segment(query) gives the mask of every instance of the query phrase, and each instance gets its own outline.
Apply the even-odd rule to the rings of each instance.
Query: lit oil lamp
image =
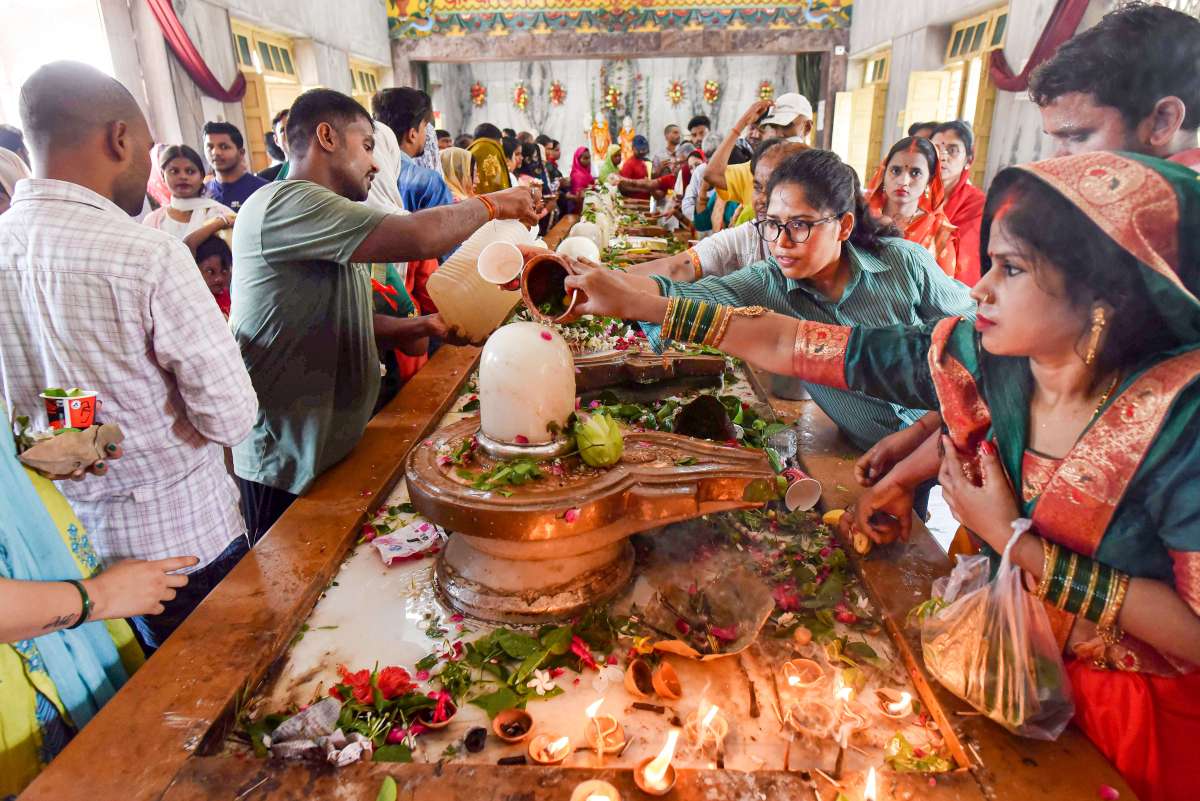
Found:
[[[907,691],[898,691],[886,688],[882,688],[876,691],[880,713],[886,717],[899,720],[907,717],[913,712],[912,697]]]
[[[589,745],[596,750],[599,759],[602,763],[605,753],[616,753],[625,745],[625,737],[623,729],[618,720],[612,715],[599,715],[599,710],[605,699],[599,698],[587,708],[586,713],[589,722],[585,730],[585,735]]]
[[[587,780],[576,786],[571,796],[571,801],[622,801],[619,793],[613,785],[605,781],[599,780]]]
[[[824,671],[818,663],[810,659],[797,659],[783,663],[782,670],[785,680],[789,687],[798,690],[807,690],[819,685],[825,677]]]
[[[638,765],[634,772],[635,783],[642,791],[655,796],[663,796],[671,791],[676,781],[676,772],[671,763],[679,736],[679,731],[673,729],[669,733],[665,744],[657,756],[646,760]]]
[[[530,742],[528,748],[529,757],[538,765],[553,766],[561,764],[572,752],[570,738],[565,736],[552,739],[552,735],[541,734],[534,737]]]
[[[690,715],[685,722],[685,733],[690,743],[702,749],[713,745],[719,750],[728,732],[729,724],[725,718],[719,715],[719,707],[701,702],[701,707]]]
[[[873,765],[869,770],[864,790],[864,801],[877,801],[876,774]]]

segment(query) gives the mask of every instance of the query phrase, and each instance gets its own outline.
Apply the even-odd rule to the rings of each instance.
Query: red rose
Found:
[[[385,667],[377,676],[377,685],[381,693],[387,701],[397,697],[411,692],[414,687],[406,670],[393,666]]]
[[[369,704],[373,702],[373,693],[371,683],[371,675],[369,670],[365,669],[352,673],[343,665],[338,665],[338,672],[342,679],[342,683],[348,686],[354,699],[360,703]]]

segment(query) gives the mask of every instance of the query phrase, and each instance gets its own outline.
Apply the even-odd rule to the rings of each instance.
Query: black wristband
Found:
[[[88,621],[93,607],[93,603],[81,581],[68,578],[65,582],[73,585],[78,591],[81,598],[82,608],[81,613],[77,621],[72,625],[67,627],[68,630],[77,628]]]

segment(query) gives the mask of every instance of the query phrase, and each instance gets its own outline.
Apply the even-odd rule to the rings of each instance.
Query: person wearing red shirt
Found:
[[[945,192],[944,213],[956,230],[953,236],[956,251],[957,279],[969,286],[974,286],[980,278],[980,231],[986,196],[983,191],[971,183],[969,174],[974,158],[974,137],[971,127],[963,120],[943,122],[935,127],[931,140],[938,152],[942,180]]]
[[[649,152],[649,142],[644,136],[638,135],[633,138],[634,157],[622,162],[619,173],[622,178],[634,180],[644,180],[649,178],[649,170],[646,158]],[[647,191],[638,190],[624,192],[629,197],[635,199],[649,199],[650,195]]]

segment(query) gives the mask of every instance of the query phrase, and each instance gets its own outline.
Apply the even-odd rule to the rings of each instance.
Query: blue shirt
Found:
[[[401,168],[397,183],[406,211],[414,212],[445,205],[451,205],[454,201],[448,186],[440,174],[418,163],[411,156],[401,151]]]
[[[227,206],[234,211],[238,211],[243,203],[260,187],[264,186],[269,182],[247,171],[236,181],[229,183],[223,183],[218,178],[206,183],[207,196]]]
[[[965,285],[945,275],[925,248],[902,239],[887,238],[879,256],[845,242],[852,273],[841,298],[835,301],[818,293],[806,282],[786,277],[772,257],[723,276],[711,276],[694,283],[676,283],[660,276],[652,276],[664,296],[676,295],[741,307],[759,305],[796,318],[847,326],[921,326],[952,315],[974,319],[975,306]],[[911,424],[924,415],[924,410],[910,409],[860,393],[804,383],[815,402],[856,446],[864,451],[884,437]],[[653,345],[660,347],[659,326],[644,326]]]

